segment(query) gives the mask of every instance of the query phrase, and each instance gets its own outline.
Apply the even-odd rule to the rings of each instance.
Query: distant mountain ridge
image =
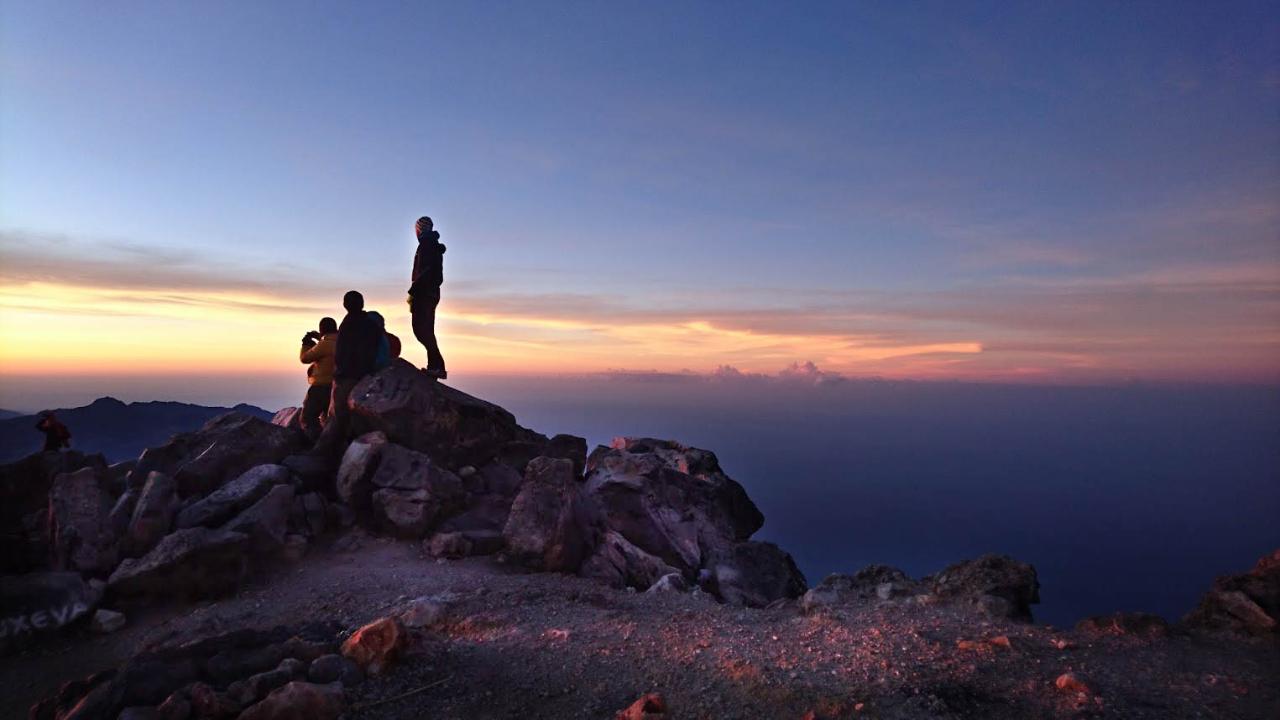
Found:
[[[176,402],[158,401],[125,403],[112,397],[103,397],[86,406],[66,409],[55,409],[56,415],[72,432],[72,447],[83,452],[100,452],[111,462],[135,458],[146,448],[161,445],[174,434],[197,429],[212,418],[233,410],[270,420],[274,414],[256,406],[241,404],[231,407],[212,407]],[[37,418],[34,414],[0,419],[0,462],[8,462],[40,450],[45,436],[34,429]]]

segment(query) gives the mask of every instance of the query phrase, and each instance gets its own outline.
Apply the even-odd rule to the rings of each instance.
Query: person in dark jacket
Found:
[[[318,444],[322,448],[336,448],[347,434],[350,414],[349,397],[355,385],[365,376],[374,371],[377,352],[383,332],[368,316],[364,309],[364,299],[361,293],[353,290],[344,294],[343,303],[347,313],[338,328],[338,334],[334,355],[334,378],[328,420],[325,425]]]
[[[440,234],[434,230],[431,218],[423,216],[414,224],[419,246],[415,254],[408,301],[410,308],[414,335],[427,351],[428,362],[423,371],[430,376],[442,379],[448,378],[445,363],[439,348],[434,328],[436,310],[441,298],[440,290],[443,280],[442,264],[446,246],[439,242]]]
[[[45,434],[44,452],[56,451],[70,447],[71,434],[67,427],[57,419],[52,411],[45,411],[39,414],[39,419],[35,427],[39,431]]]

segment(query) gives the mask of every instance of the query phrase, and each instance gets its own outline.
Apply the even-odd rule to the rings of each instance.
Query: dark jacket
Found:
[[[446,246],[439,242],[439,233],[433,230],[429,233],[420,237],[418,247],[415,254],[409,295],[413,296],[434,294],[438,290],[443,281],[443,255],[446,251]]]
[[[383,332],[364,311],[346,314],[340,325],[334,356],[335,367],[334,376],[336,380],[356,380],[374,371],[378,346]]]

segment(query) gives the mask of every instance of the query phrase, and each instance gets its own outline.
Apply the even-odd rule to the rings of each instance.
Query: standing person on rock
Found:
[[[442,265],[446,246],[439,242],[440,235],[433,227],[433,222],[430,217],[422,216],[415,224],[418,246],[415,254],[408,299],[412,320],[412,326],[415,336],[426,349],[428,361],[423,373],[438,379],[447,379],[445,363],[439,348],[434,329],[436,310],[441,298],[440,288],[443,281]]]
[[[349,397],[355,385],[365,376],[374,371],[378,348],[383,332],[364,310],[364,299],[361,293],[353,290],[344,294],[343,305],[348,312],[339,326],[334,355],[334,376],[328,418],[318,444],[320,448],[334,450],[346,438],[350,421]]]
[[[310,331],[304,335],[300,352],[300,362],[309,365],[307,373],[309,387],[304,399],[300,421],[303,431],[313,440],[317,439],[321,431],[322,417],[328,409],[331,399],[335,365],[335,354],[338,335],[338,324],[333,318],[325,317],[320,320],[318,331]]]

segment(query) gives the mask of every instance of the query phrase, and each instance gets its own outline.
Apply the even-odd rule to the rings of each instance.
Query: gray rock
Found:
[[[424,552],[434,557],[456,558],[472,556],[489,555],[499,552],[505,547],[505,539],[501,532],[489,530],[467,530],[465,531],[439,532],[424,542]]]
[[[98,609],[93,616],[91,626],[94,631],[101,634],[107,634],[112,633],[124,627],[126,623],[126,616],[122,613],[117,612],[105,609]]]
[[[264,698],[273,690],[282,686],[295,679],[294,675],[290,670],[277,668],[273,670],[255,674],[243,680],[239,680],[230,684],[227,689],[227,695],[242,707],[250,705]]]
[[[450,598],[443,596],[425,596],[409,601],[397,617],[404,626],[412,628],[426,628],[437,624],[447,617],[451,608]]]
[[[139,485],[151,471],[161,471],[175,477],[180,497],[202,496],[240,476],[253,467],[277,462],[308,444],[306,437],[299,431],[282,427],[241,412],[233,411],[212,419],[197,431],[175,435],[165,445],[145,450],[128,478],[131,485]]]
[[[690,585],[686,579],[678,573],[670,573],[661,577],[646,590],[646,593],[656,594],[673,593],[684,593],[690,591]]]
[[[276,485],[268,490],[265,496],[239,514],[225,525],[224,529],[247,534],[256,549],[274,553],[282,549],[294,496],[294,489],[289,485]]]
[[[86,467],[71,473],[59,475],[54,479],[49,495],[49,529],[55,569],[73,570],[93,575],[108,573],[117,561],[116,537],[111,531],[109,517],[113,504],[110,495],[104,490],[105,478],[98,468]]]
[[[1250,571],[1216,578],[1211,589],[1203,595],[1197,606],[1182,621],[1183,627],[1194,632],[1219,633],[1234,635],[1267,637],[1280,633],[1280,549],[1260,559]]]
[[[27,646],[88,617],[101,598],[102,592],[85,581],[78,572],[32,572],[24,575],[5,577],[0,584],[0,617],[5,619],[0,625],[0,648],[17,648]]]
[[[585,493],[603,516],[604,525],[626,538],[630,543],[690,576],[704,566],[712,555],[731,553],[733,544],[746,539],[763,524],[763,517],[739,484],[723,473],[713,453],[673,442],[643,438],[615,438],[612,448],[597,448],[588,459]]]
[[[382,431],[391,442],[426,454],[445,467],[482,466],[500,453],[505,444],[514,441],[524,441],[546,446],[547,438],[518,425],[512,415],[502,408],[430,379],[415,367],[402,359],[397,359],[387,368],[367,376],[352,390],[352,412],[373,429]]]
[[[265,464],[250,468],[238,477],[215,490],[206,497],[178,513],[175,526],[180,529],[199,527],[217,527],[228,521],[237,514],[260,500],[275,486],[288,483],[290,475],[287,469],[279,465]]]
[[[371,476],[376,471],[382,447],[387,444],[387,436],[381,432],[372,432],[361,436],[348,445],[340,462],[335,481],[336,492],[340,501],[357,511],[364,511],[369,508],[372,489]]]
[[[990,554],[975,559],[954,564],[932,577],[932,593],[943,601],[968,603],[991,615],[1024,621],[1032,621],[1030,606],[1039,602],[1039,583],[1034,567],[1005,556]]]
[[[780,599],[798,598],[805,594],[809,586],[791,556],[772,543],[749,541],[736,544],[729,553],[718,559],[714,566],[715,587],[722,599],[729,604],[753,607],[764,607]]]
[[[363,674],[358,665],[349,659],[337,654],[328,654],[320,657],[312,661],[307,672],[307,679],[314,683],[323,684],[335,682],[341,682],[344,686],[352,687],[360,683],[363,679]]]
[[[160,543],[142,558],[124,560],[108,580],[108,590],[121,597],[140,596],[200,596],[219,593],[234,588],[244,576],[250,537],[243,533],[197,527],[177,531],[163,538]]]
[[[581,487],[570,460],[546,457],[538,457],[529,462],[521,488],[511,506],[503,532],[508,552],[517,562],[541,569],[571,571],[578,569],[593,544],[589,525],[583,518],[584,505],[580,499]]]
[[[141,492],[141,488],[128,487],[117,499],[108,516],[108,524],[113,537],[125,538],[132,517]]]
[[[629,587],[638,590],[646,590],[666,575],[681,573],[658,558],[635,546],[620,534],[610,530],[604,536],[592,555],[583,563],[579,572],[582,576],[598,579],[616,587]]]
[[[125,554],[130,557],[140,556],[152,548],[171,529],[178,506],[176,483],[171,476],[157,471],[149,474],[141,490],[134,510],[129,521],[125,538],[122,544]]]
[[[462,481],[454,474],[437,466],[425,455],[388,442],[379,448],[377,466],[369,478],[370,485],[375,489],[371,496],[372,512],[376,522],[385,530],[400,537],[420,538],[444,517],[460,508],[463,500]]]

